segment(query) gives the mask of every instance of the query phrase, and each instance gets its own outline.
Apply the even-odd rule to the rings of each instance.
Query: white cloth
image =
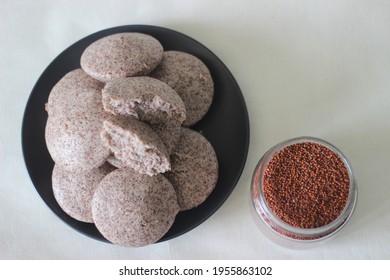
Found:
[[[173,1],[99,1],[2,0],[0,4],[0,216],[0,259],[390,259],[390,186],[389,160],[390,156],[390,35],[390,2],[362,0],[338,1],[270,1],[265,0]],[[96,241],[76,232],[56,217],[39,196],[29,178],[23,159],[21,147],[21,124],[25,106],[33,86],[47,65],[63,50],[78,40],[94,32],[111,27],[132,24],[148,24],[166,27],[186,34],[204,44],[219,57],[232,72],[241,88],[249,111],[251,138],[248,158],[241,178],[228,200],[211,218],[190,232],[166,242],[138,249],[123,248]],[[359,196],[356,211],[347,226],[333,239],[319,247],[308,250],[295,250],[279,247],[265,238],[257,228],[251,215],[249,192],[252,173],[258,160],[266,150],[279,141],[302,135],[316,136],[329,141],[342,150],[350,160],[355,171],[359,189]]]

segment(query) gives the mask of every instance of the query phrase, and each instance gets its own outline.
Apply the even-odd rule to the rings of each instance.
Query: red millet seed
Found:
[[[266,167],[263,178],[263,191],[266,203],[271,210],[278,218],[295,227],[302,228],[317,228],[328,224],[335,220],[342,212],[347,202],[349,193],[350,181],[348,170],[340,157],[334,152],[323,145],[311,142],[304,142],[290,145],[282,149],[273,156]]]

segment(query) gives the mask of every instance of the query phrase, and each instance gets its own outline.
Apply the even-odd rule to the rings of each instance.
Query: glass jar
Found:
[[[326,240],[333,236],[343,228],[350,218],[355,208],[357,200],[357,185],[350,164],[341,151],[331,144],[323,140],[312,137],[299,137],[284,141],[276,145],[266,152],[257,164],[252,178],[251,187],[251,195],[256,220],[260,220],[259,226],[268,237],[278,244],[290,247],[299,244],[317,243],[320,241]],[[316,227],[305,228],[286,221],[283,214],[276,214],[270,205],[274,204],[276,200],[281,199],[278,193],[272,197],[272,204],[270,203],[271,199],[266,196],[264,187],[267,174],[271,160],[277,160],[282,151],[289,149],[289,156],[294,157],[294,147],[310,145],[320,148],[327,153],[320,152],[315,156],[320,157],[327,156],[338,158],[346,169],[342,169],[349,180],[344,180],[349,189],[345,205],[336,218],[326,224]],[[315,212],[321,211],[324,201],[318,203],[318,206],[313,202],[315,207],[319,207]],[[302,162],[307,166],[315,169],[315,163],[306,162]],[[279,203],[290,203],[288,195]],[[309,185],[300,187],[314,188],[317,187]],[[305,183],[304,179],[299,178],[301,184]],[[310,199],[308,195],[301,199]],[[288,171],[288,163],[284,168]],[[279,176],[287,176],[285,172]],[[278,174],[272,174],[277,179]],[[290,199],[295,202],[297,198]],[[291,192],[285,192],[291,196]],[[317,168],[321,170],[321,165]],[[323,169],[328,168],[324,165]],[[326,185],[321,188],[327,188]],[[343,194],[340,194],[341,199]]]

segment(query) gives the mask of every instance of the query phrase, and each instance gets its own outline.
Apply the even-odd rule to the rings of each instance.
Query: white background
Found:
[[[354,0],[300,1],[265,0],[241,1],[226,0],[184,1],[82,1],[78,0],[50,1],[0,0],[0,259],[390,259],[390,149],[390,1]],[[143,248],[132,249],[119,247],[96,241],[76,232],[56,217],[40,198],[30,180],[23,161],[21,146],[21,122],[26,103],[34,84],[48,64],[67,47],[87,35],[106,28],[130,24],[149,24],[170,28],[186,34],[204,44],[222,60],[235,77],[243,93],[249,112],[251,135],[248,159],[241,178],[229,199],[211,218],[190,232],[172,240]],[[306,250],[293,250],[280,247],[269,241],[256,227],[250,212],[249,187],[252,173],[258,160],[268,148],[285,139],[303,135],[316,136],[329,141],[342,150],[352,163],[359,186],[359,197],[356,211],[347,226],[333,239],[319,247]]]

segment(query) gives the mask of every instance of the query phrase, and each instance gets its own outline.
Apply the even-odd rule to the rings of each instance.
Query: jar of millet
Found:
[[[251,196],[255,212],[255,219],[260,220],[260,227],[266,231],[271,239],[279,244],[288,246],[292,245],[314,243],[325,240],[334,235],[346,225],[354,210],[357,199],[357,188],[355,180],[350,164],[344,155],[336,147],[321,139],[310,137],[301,137],[290,139],[276,145],[266,152],[259,162],[253,174],[251,186]]]

